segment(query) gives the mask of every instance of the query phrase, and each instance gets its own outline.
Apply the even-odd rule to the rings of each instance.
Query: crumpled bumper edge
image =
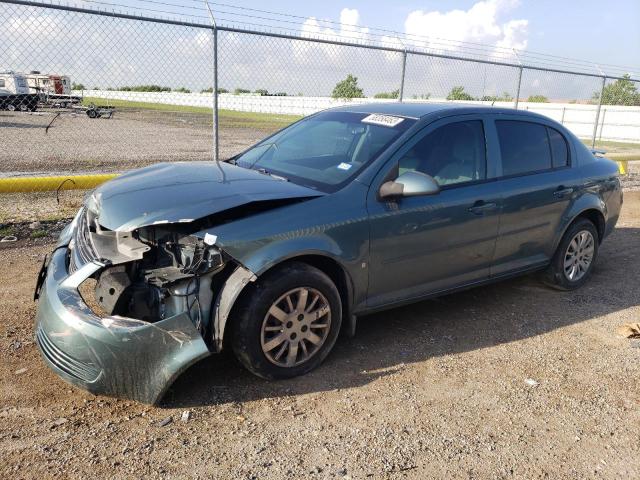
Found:
[[[210,354],[206,344],[186,313],[154,323],[119,317],[98,317],[84,302],[78,291],[78,286],[103,266],[98,262],[89,263],[70,275],[66,268],[66,248],[57,248],[52,254],[40,295],[36,318],[36,342],[45,361],[62,379],[93,393],[126,398],[150,404],[157,404],[173,381],[190,366]]]

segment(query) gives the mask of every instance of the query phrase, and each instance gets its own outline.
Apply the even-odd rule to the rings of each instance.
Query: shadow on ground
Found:
[[[562,292],[546,288],[534,274],[367,316],[359,319],[356,339],[341,337],[325,363],[316,370],[305,376],[286,381],[269,382],[258,378],[244,370],[229,353],[212,356],[195,365],[179,378],[166,395],[162,406],[175,408],[234,402],[238,403],[266,398],[295,395],[361,386],[386,376],[407,364],[422,362],[431,358],[491,347],[544,334],[559,328],[582,322],[636,305],[640,294],[640,258],[636,253],[640,229],[620,227],[604,242],[591,280],[581,289],[574,292]],[[621,289],[618,282],[625,277],[625,288]]]

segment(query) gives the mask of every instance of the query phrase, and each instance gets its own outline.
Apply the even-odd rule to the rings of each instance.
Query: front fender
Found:
[[[273,241],[254,251],[249,255],[234,259],[240,264],[225,283],[219,293],[214,312],[214,343],[217,351],[222,350],[227,321],[235,303],[246,287],[260,276],[272,268],[291,259],[309,256],[324,257],[333,261],[340,266],[347,276],[349,296],[348,302],[353,302],[354,279],[353,274],[357,275],[359,284],[366,286],[360,292],[366,291],[367,279],[366,269],[356,267],[360,264],[359,253],[353,252],[355,257],[349,257],[340,249],[338,244],[329,237],[297,237],[284,240]],[[227,253],[233,257],[233,251]]]
[[[293,258],[308,255],[316,255],[328,257],[341,264],[345,254],[340,248],[335,241],[327,237],[305,237],[296,239],[282,240],[273,242],[253,252],[242,260],[243,264],[259,276],[276,265]]]

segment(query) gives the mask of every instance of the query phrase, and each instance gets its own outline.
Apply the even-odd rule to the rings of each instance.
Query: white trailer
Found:
[[[0,72],[0,109],[30,111],[35,111],[37,107],[39,98],[37,94],[31,94],[27,80],[24,75],[19,74],[12,72]]]
[[[32,71],[23,75],[26,77],[29,87],[31,93],[40,95],[41,102],[50,105],[59,105],[63,107],[78,103],[83,99],[81,97],[72,95],[71,80],[69,76],[50,74],[44,74],[38,71]]]

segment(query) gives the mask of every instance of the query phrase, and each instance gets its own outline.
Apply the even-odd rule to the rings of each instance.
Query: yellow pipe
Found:
[[[628,168],[627,161],[625,160],[623,161],[617,161],[619,169],[619,173],[623,175],[627,173],[627,166]]]
[[[43,177],[28,177],[6,178],[0,178],[0,193],[33,192],[51,191],[81,189],[90,189],[118,176],[118,174],[98,174],[96,175],[87,175]]]

